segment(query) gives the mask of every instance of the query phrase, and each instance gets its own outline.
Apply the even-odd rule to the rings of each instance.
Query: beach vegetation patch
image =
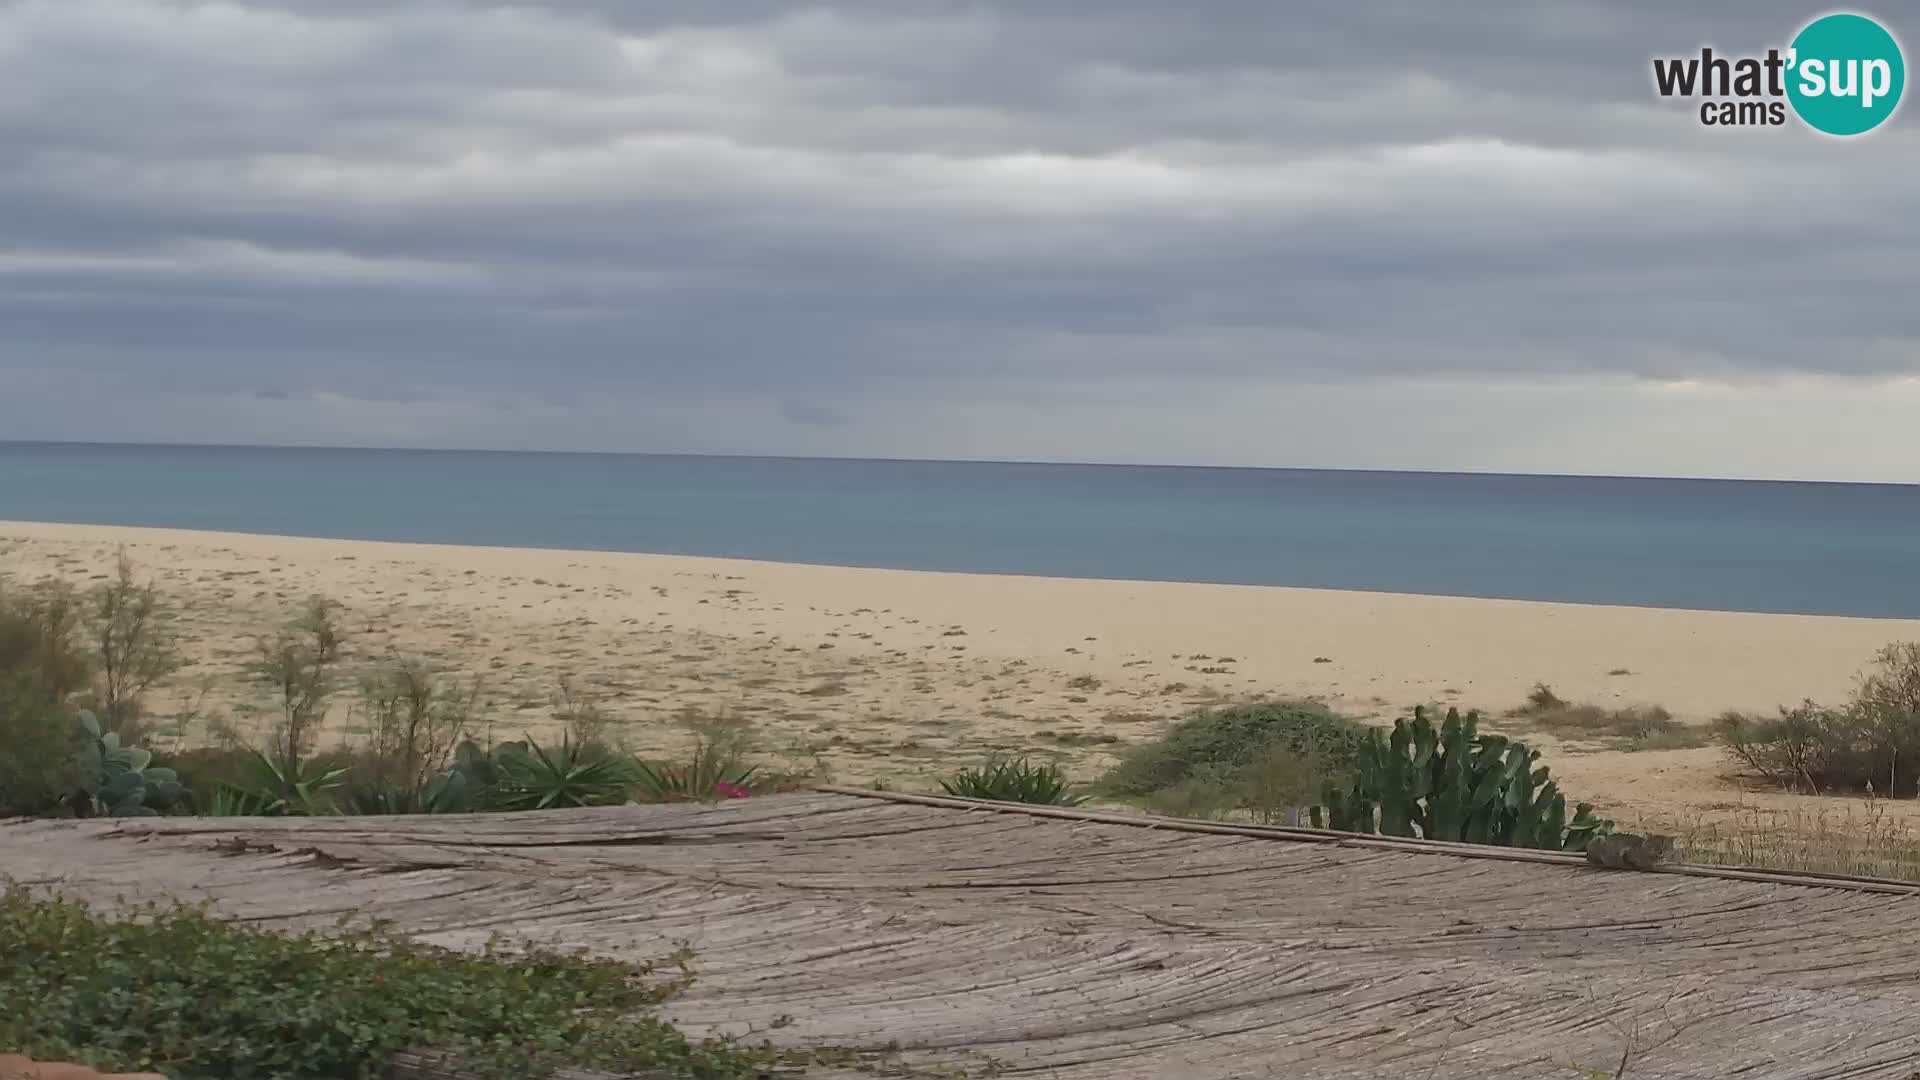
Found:
[[[153,1071],[173,1076],[319,1076],[365,1078],[387,1075],[397,1055],[430,1051],[450,1068],[480,1076],[532,1077],[566,1067],[717,1080],[761,1075],[780,1058],[776,1051],[716,1040],[695,1042],[657,1016],[658,1006],[689,983],[684,953],[657,964],[632,964],[571,953],[516,948],[498,938],[472,954],[419,943],[375,926],[293,934],[219,920],[204,908],[148,906],[109,919],[81,904],[10,886],[0,898],[0,1049],[43,1060],[84,1062],[103,1069]]]
[[[86,816],[160,813],[186,801],[186,788],[138,742],[140,694],[178,667],[163,608],[151,587],[135,581],[131,565],[122,557],[118,576],[85,593],[55,581],[24,588],[0,581],[0,817],[32,815]]]

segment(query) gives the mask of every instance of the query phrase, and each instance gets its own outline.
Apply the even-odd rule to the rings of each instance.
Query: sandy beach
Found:
[[[254,644],[316,593],[341,603],[356,663],[399,651],[484,680],[493,732],[502,738],[553,731],[552,696],[565,683],[587,691],[614,717],[619,736],[635,749],[668,749],[685,739],[688,718],[734,717],[752,722],[767,749],[824,763],[836,782],[931,786],[932,777],[1002,749],[1057,757],[1077,778],[1093,779],[1118,746],[1153,735],[1196,706],[1262,698],[1319,697],[1352,715],[1387,722],[1419,703],[1459,704],[1498,716],[1543,681],[1565,699],[1604,705],[1657,704],[1694,723],[1730,708],[1769,711],[1780,704],[1842,698],[1876,650],[1890,641],[1920,639],[1920,622],[1630,608],[1261,587],[1006,577],[808,566],[641,554],[419,545],[110,527],[0,522],[0,571],[20,583],[51,576],[83,584],[106,577],[121,547],[176,605],[192,665],[155,700],[159,713],[192,705],[242,729],[262,724],[271,704],[240,676]],[[1717,749],[1626,752],[1563,745],[1535,736],[1564,787],[1628,821],[1672,822],[1754,805],[1832,803],[1742,789]],[[343,696],[329,723],[351,731],[350,696]]]

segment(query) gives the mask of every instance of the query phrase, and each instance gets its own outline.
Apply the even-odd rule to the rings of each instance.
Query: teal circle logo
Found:
[[[1817,18],[1798,33],[1790,44],[1787,95],[1797,115],[1812,128],[1835,137],[1863,134],[1885,122],[1897,108],[1904,86],[1904,62],[1900,46],[1889,31],[1872,19],[1857,14],[1839,13]]]

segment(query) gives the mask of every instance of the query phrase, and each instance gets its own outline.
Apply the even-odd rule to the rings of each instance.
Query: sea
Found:
[[[1002,574],[1229,583],[1623,605],[1920,619],[1920,487],[1900,485],[1334,470],[658,455],[0,442],[0,519],[158,527],[368,540],[700,555],[800,563]]]

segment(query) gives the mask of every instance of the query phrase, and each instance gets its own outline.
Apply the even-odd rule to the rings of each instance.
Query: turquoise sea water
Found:
[[[1247,583],[1633,605],[1920,618],[1920,486],[1289,470],[587,454],[0,443],[0,519],[135,525],[361,539],[691,554],[844,565],[1085,577]]]

